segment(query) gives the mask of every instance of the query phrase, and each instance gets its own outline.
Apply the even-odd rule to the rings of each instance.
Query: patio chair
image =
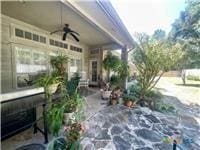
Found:
[[[80,76],[81,76],[80,80],[78,84],[78,88],[83,87],[84,87],[88,88],[89,84],[89,79],[87,79],[86,74],[86,72],[82,71],[81,73],[80,71]]]

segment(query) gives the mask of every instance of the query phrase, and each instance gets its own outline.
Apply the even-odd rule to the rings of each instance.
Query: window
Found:
[[[33,34],[33,40],[39,42],[39,35]]]
[[[68,49],[68,45],[66,44],[64,44],[64,48],[67,49]]]
[[[63,43],[61,42],[59,42],[59,47],[63,48]]]
[[[70,46],[70,50],[75,50],[72,48],[74,48],[71,44]]]
[[[31,40],[32,40],[32,33],[28,32],[25,32],[25,38]]]
[[[50,39],[50,45],[54,45],[54,40]]]
[[[26,31],[20,30],[22,29],[15,28],[15,36],[23,38],[37,42],[43,43],[46,44],[46,37],[38,35],[37,34]]]
[[[15,35],[18,37],[22,37],[23,38],[24,37],[24,33],[23,30],[17,29],[19,28],[15,28]]]
[[[57,41],[55,41],[55,46],[59,46],[59,42]]]
[[[77,59],[76,61],[77,71],[80,72],[81,70],[81,60]]]
[[[50,45],[62,48],[68,49],[68,45],[62,42],[56,41],[55,41],[52,39],[49,40]]]
[[[45,55],[45,53],[39,52],[35,50],[28,48],[15,47],[16,53],[16,73],[17,83],[17,87],[20,88],[31,86],[33,85],[33,83],[39,76],[47,71],[48,61],[48,56]]]
[[[81,60],[79,59],[71,59],[70,64],[70,70],[69,74],[70,72],[70,77],[76,72],[81,72]]]
[[[78,52],[82,52],[82,49],[74,46],[72,45],[70,45],[70,50]]]
[[[90,54],[99,54],[99,49],[92,49],[91,51],[90,49]]]
[[[40,36],[40,42],[42,43],[46,43],[46,37]]]

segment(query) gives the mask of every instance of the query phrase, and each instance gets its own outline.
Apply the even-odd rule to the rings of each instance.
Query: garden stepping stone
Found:
[[[119,136],[115,136],[113,139],[113,141],[115,145],[117,150],[129,150],[131,148],[131,144],[125,141],[122,137]]]
[[[164,143],[164,139],[170,138],[176,134],[180,135],[183,140],[184,141],[176,146],[183,149],[181,150],[188,150],[188,148],[196,150],[200,150],[199,146],[200,138],[198,137],[200,134],[200,128],[193,118],[186,116],[181,118],[185,118],[185,120],[181,120],[175,115],[166,114],[150,110],[150,109],[142,107],[133,108],[129,108],[122,105],[116,105],[107,107],[97,113],[85,122],[86,127],[86,131],[81,142],[81,146],[83,147],[83,150],[135,150],[172,150],[172,142]]]
[[[123,129],[117,126],[113,126],[111,130],[111,134],[113,135],[120,134],[123,130]]]
[[[139,130],[135,130],[136,135],[143,138],[144,139],[148,140],[152,142],[157,142],[161,141],[161,136],[160,136],[155,132],[151,130],[145,129],[137,129]]]

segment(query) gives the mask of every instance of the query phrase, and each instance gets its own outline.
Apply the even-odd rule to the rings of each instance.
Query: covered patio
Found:
[[[102,61],[108,51],[122,49],[121,58],[127,62],[127,50],[133,47],[133,40],[109,1],[90,1],[86,2],[78,1],[59,0],[57,1],[1,1],[1,26],[2,30],[1,34],[2,38],[1,63],[1,87],[2,128],[5,132],[1,136],[2,140],[2,149],[12,150],[24,145],[32,143],[44,143],[44,136],[39,132],[32,134],[36,131],[32,128],[37,119],[41,118],[43,112],[44,92],[44,88],[36,88],[32,83],[37,76],[41,73],[50,73],[52,69],[50,65],[50,57],[61,53],[68,56],[69,60],[67,66],[68,80],[72,77],[75,72],[84,72],[84,79],[89,79],[89,86],[97,87],[99,83],[99,79],[104,78],[104,71],[102,67]],[[88,110],[86,112],[88,118],[107,105],[100,99],[100,91],[97,89],[90,89],[81,94],[86,97],[87,106]],[[65,41],[62,40],[63,32],[58,32],[54,34],[49,34],[54,31],[62,28],[69,23],[69,27],[80,35],[78,43],[72,36],[68,36]],[[37,126],[43,130],[43,119],[37,122]],[[52,138],[50,134],[49,140]],[[8,129],[12,130],[10,133]]]
[[[15,135],[2,141],[1,142],[1,148],[7,150],[13,150],[21,147],[25,145],[32,144],[44,144],[44,136],[39,132],[33,134],[34,132],[34,128],[32,127],[28,129],[23,131],[22,132]],[[85,97],[86,103],[86,113],[85,111],[86,119],[84,120],[88,120],[89,119],[95,114],[99,111],[108,106],[107,104],[108,102],[104,100],[101,99],[101,97],[99,89],[95,88],[84,89],[84,88],[79,92]],[[43,124],[42,120],[38,122],[39,126],[42,127],[43,125]],[[49,133],[49,141],[51,141],[53,137]]]

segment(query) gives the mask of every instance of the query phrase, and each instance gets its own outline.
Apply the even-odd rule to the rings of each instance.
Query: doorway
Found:
[[[89,75],[90,79],[90,84],[93,85],[98,85],[98,62],[95,58],[94,60],[90,60],[90,70],[89,68],[90,72],[90,77]]]

